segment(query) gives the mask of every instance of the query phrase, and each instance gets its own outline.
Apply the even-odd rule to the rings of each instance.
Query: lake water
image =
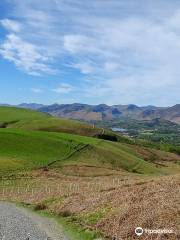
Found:
[[[112,127],[111,130],[115,132],[127,132],[127,130],[123,128]]]

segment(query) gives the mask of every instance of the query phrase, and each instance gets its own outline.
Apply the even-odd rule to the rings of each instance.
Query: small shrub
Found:
[[[65,210],[59,213],[59,215],[63,217],[67,217],[72,216],[72,214],[69,210]]]
[[[99,134],[96,136],[100,139],[102,139],[112,141],[117,142],[118,140],[117,136],[113,135],[105,134]]]
[[[46,205],[42,203],[39,203],[35,205],[34,210],[37,211],[43,210],[47,209],[47,206]]]

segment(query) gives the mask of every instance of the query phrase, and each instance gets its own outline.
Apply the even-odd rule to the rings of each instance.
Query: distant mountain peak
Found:
[[[33,103],[22,103],[18,105],[17,106],[17,107],[31,109],[36,110],[44,106],[43,104]]]
[[[137,120],[146,120],[161,119],[169,121],[180,124],[180,104],[177,104],[171,107],[157,107],[149,105],[150,106],[145,106],[141,107],[134,104],[124,105],[117,105],[109,106],[106,104],[91,105],[79,103],[67,104],[61,104],[55,103],[51,105],[46,105],[34,103],[23,103],[16,106],[36,110],[48,113],[59,117],[73,119],[88,121],[100,121],[104,120],[109,121],[109,120],[125,118],[129,118]],[[5,105],[7,104],[2,104]]]

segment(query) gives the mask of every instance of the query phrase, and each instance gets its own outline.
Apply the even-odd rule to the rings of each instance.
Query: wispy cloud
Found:
[[[42,73],[53,74],[55,73],[55,69],[54,71],[48,64],[49,60],[48,56],[45,54],[43,48],[40,47],[30,43],[22,39],[18,36],[15,34],[8,34],[5,41],[0,47],[0,53],[3,57],[11,62],[13,62],[18,68],[23,70],[30,74],[35,75],[41,75]]]
[[[107,95],[111,96],[108,100],[112,103],[119,102],[126,103],[131,101],[137,103],[159,101],[163,100],[156,100],[163,97],[167,94],[169,103],[179,99],[178,89],[180,92],[180,72],[179,68],[180,50],[180,4],[177,0],[172,1],[154,0],[147,2],[139,0],[135,1],[113,0],[109,1],[103,0],[92,1],[72,0],[44,0],[43,4],[35,0],[29,0],[25,1],[17,0],[12,0],[14,8],[10,10],[12,18],[2,20],[1,24],[8,32],[6,37],[0,47],[0,54],[6,59],[12,62],[19,68],[30,74],[53,74],[65,66],[79,71],[82,75],[84,89],[83,94],[90,98],[90,93],[92,93],[94,101],[107,101]],[[71,87],[61,85],[55,92],[63,93],[72,91]],[[98,88],[98,92],[93,90]],[[86,81],[87,78],[92,81]]]
[[[53,68],[51,63],[52,57],[48,52],[48,48],[46,49],[44,45],[35,41],[30,40],[26,32],[27,25],[23,22],[17,21],[9,19],[4,19],[0,21],[0,25],[6,29],[7,33],[6,37],[3,42],[0,46],[0,55],[11,62],[13,62],[19,69],[23,70],[29,74],[38,76],[44,74],[54,74],[58,71]],[[29,28],[30,33],[34,28]]]
[[[20,32],[21,28],[21,24],[19,22],[12,20],[8,19],[4,19],[0,21],[0,24],[6,29],[13,32]]]
[[[62,94],[66,94],[71,92],[75,89],[74,88],[72,85],[64,83],[60,84],[57,88],[51,90],[54,92]]]

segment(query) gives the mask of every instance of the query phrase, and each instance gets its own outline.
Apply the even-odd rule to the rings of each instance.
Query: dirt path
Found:
[[[0,202],[0,240],[18,240],[70,240],[64,235],[62,227],[58,224],[52,219],[42,217],[27,210],[22,208],[20,208],[13,204],[12,203]]]

